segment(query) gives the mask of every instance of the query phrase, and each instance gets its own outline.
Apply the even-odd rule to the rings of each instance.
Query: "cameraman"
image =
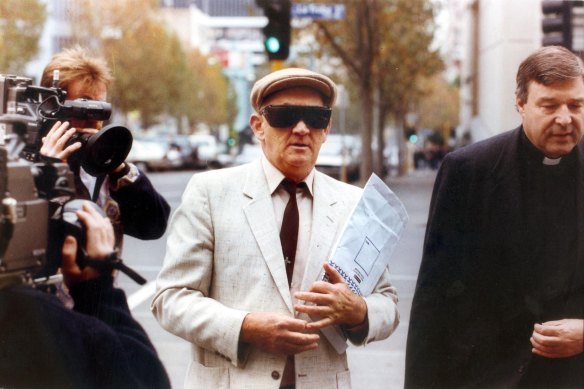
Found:
[[[132,317],[123,291],[113,287],[113,277],[111,271],[99,271],[90,267],[80,269],[76,262],[77,242],[72,236],[66,236],[62,251],[62,271],[65,283],[69,288],[75,304],[73,310],[64,307],[54,295],[42,292],[22,282],[20,275],[0,278],[0,387],[23,388],[170,388],[169,379],[155,350],[143,329]],[[108,218],[103,216],[87,202],[76,214],[86,227],[86,250],[89,257],[96,260],[103,260],[112,252],[115,240],[112,226]]]
[[[81,143],[77,142],[65,147],[67,142],[75,132],[95,133],[102,127],[102,121],[73,119],[68,122],[57,122],[45,136],[40,152],[44,156],[57,158],[68,162],[74,174],[78,196],[92,200],[102,207],[114,224],[117,246],[121,249],[122,235],[126,234],[141,239],[159,239],[165,232],[170,211],[170,207],[166,201],[154,188],[144,173],[131,163],[124,162],[113,171],[108,174],[95,177],[85,172],[76,159],[70,157],[82,147]],[[68,100],[82,98],[105,101],[107,97],[107,88],[113,79],[109,68],[104,59],[90,57],[81,47],[77,46],[56,54],[45,68],[41,80],[41,86],[48,87],[56,86],[66,91]],[[59,82],[53,86],[53,70],[59,70]]]

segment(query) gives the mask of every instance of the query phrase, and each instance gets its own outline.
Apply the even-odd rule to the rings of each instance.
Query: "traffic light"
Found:
[[[291,0],[255,0],[259,7],[263,8],[264,14],[268,19],[268,23],[263,29],[265,50],[270,60],[284,60],[288,57],[291,38],[291,28],[290,24],[291,18]]]
[[[418,137],[417,132],[415,128],[407,127],[404,130],[404,135],[406,139],[407,140],[412,143],[417,143],[418,139]]]
[[[571,50],[573,49],[573,6],[582,6],[584,2],[580,1],[554,0],[542,0],[542,14],[543,12],[542,27],[543,34],[542,42],[542,46],[559,45]]]

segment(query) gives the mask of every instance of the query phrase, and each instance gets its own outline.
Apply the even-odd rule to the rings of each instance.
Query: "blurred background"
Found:
[[[0,72],[39,79],[43,68],[53,54],[78,43],[107,58],[116,79],[109,95],[115,111],[112,120],[128,126],[134,134],[135,146],[130,158],[144,168],[159,171],[205,167],[215,168],[244,162],[260,153],[247,124],[251,110],[248,95],[255,80],[274,69],[299,65],[327,74],[339,84],[342,93],[334,112],[334,133],[339,135],[319,165],[345,181],[368,177],[370,173],[403,175],[415,168],[436,168],[447,151],[514,127],[518,122],[514,106],[514,78],[517,65],[527,54],[543,44],[563,44],[577,51],[584,48],[581,1],[517,0],[85,0],[1,0],[0,9]]]

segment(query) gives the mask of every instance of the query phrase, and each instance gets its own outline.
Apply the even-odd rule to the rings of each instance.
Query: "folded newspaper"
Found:
[[[400,239],[408,220],[408,215],[401,201],[377,175],[372,174],[365,186],[361,197],[346,223],[329,262],[340,274],[354,293],[360,296],[367,296],[372,292],[383,273],[389,264],[392,254]],[[339,354],[347,348],[346,337],[338,327],[332,326],[326,328],[322,331]]]

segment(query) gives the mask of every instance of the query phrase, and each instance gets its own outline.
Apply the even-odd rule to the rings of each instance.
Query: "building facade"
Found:
[[[452,0],[456,5],[457,18],[450,19],[457,23],[462,35],[460,42],[461,46],[460,71],[461,101],[459,136],[465,136],[474,142],[516,127],[520,124],[520,118],[515,107],[515,78],[518,66],[525,57],[541,46],[542,33],[541,28],[541,0]]]

